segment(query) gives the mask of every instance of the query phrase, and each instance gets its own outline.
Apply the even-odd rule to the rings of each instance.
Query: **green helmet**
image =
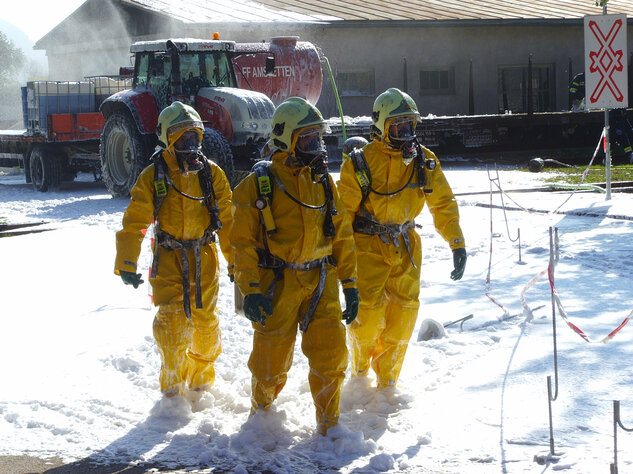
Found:
[[[295,132],[311,127],[318,128],[323,132],[329,132],[330,130],[320,111],[314,106],[301,97],[290,97],[280,104],[276,109],[272,118],[272,139],[274,146],[291,154],[293,154],[298,134]]]
[[[396,88],[390,88],[378,96],[374,103],[372,115],[372,122],[373,132],[382,138],[385,138],[386,128],[386,123],[391,120],[397,117],[412,116],[414,121],[419,120],[419,114],[417,106],[413,100],[407,93],[403,92]]]
[[[184,132],[188,130],[195,130],[199,132],[199,137],[201,142],[204,131],[204,126],[198,112],[191,106],[176,101],[162,110],[158,118],[158,122],[156,132],[158,136],[158,145],[164,149],[171,148]]]

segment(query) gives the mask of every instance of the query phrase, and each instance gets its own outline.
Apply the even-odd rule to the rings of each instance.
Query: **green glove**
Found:
[[[123,281],[126,285],[132,285],[135,289],[139,287],[144,281],[140,278],[143,276],[139,273],[136,273],[119,270],[120,276]]]
[[[265,318],[272,315],[272,308],[271,303],[261,294],[257,293],[255,294],[250,294],[245,296],[244,301],[244,314],[251,322],[258,322],[265,326]]]
[[[451,273],[451,279],[456,281],[461,279],[464,273],[465,268],[467,259],[466,249],[462,248],[458,248],[453,250],[453,257],[454,269]]]
[[[346,307],[342,315],[342,319],[348,324],[352,323],[356,318],[358,313],[359,305],[359,290],[356,288],[347,288],[343,289],[344,297],[345,297]]]

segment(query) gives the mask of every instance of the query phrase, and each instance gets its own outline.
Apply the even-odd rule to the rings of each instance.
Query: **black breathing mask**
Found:
[[[324,143],[322,139],[322,133],[320,128],[314,128],[298,135],[294,150],[296,158],[302,166],[308,166],[311,171],[311,175],[313,182],[319,180],[328,173],[327,164],[327,154]]]
[[[202,170],[204,156],[202,153],[200,140],[198,132],[194,131],[187,131],[174,143],[174,149],[181,173],[185,175],[190,172],[194,174]]]
[[[412,117],[408,116],[394,118],[388,125],[388,142],[392,147],[402,151],[404,160],[409,161],[415,158],[417,155],[415,128],[416,122]]]

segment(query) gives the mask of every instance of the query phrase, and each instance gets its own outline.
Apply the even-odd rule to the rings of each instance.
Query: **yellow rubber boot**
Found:
[[[310,368],[308,379],[316,411],[317,430],[328,432],[328,428],[338,423],[341,391],[348,362],[348,353],[345,342],[346,338],[346,330],[341,320],[342,315],[338,295],[338,286],[333,271],[327,277],[322,299],[317,307],[312,320],[307,330],[302,337],[302,351],[308,359]]]
[[[182,302],[160,306],[153,323],[153,331],[161,360],[161,368],[159,378],[161,391],[167,396],[182,395],[187,375],[187,362],[186,351],[192,332],[192,326],[189,320],[185,317],[182,307]]]
[[[417,317],[418,309],[418,305],[414,303],[411,308],[389,302],[386,313],[386,326],[381,335],[379,342],[380,352],[375,355],[372,361],[372,367],[376,374],[378,388],[396,385],[400,374],[410,339],[412,334]]]
[[[214,364],[221,352],[221,335],[218,322],[217,310],[197,309],[192,307],[192,317],[193,333],[191,345],[187,354],[188,362],[188,385],[191,390],[207,390],[214,384],[215,376]]]

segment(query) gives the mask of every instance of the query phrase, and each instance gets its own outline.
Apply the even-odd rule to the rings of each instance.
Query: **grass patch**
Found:
[[[553,168],[547,167],[543,170],[554,175],[543,180],[546,183],[557,183],[578,184],[586,167],[571,168],[567,167]],[[617,165],[611,167],[611,182],[622,181],[633,181],[633,165]],[[589,170],[583,184],[589,184],[602,183],[606,182],[606,173],[604,165],[593,165]],[[526,167],[522,171],[530,172]]]

